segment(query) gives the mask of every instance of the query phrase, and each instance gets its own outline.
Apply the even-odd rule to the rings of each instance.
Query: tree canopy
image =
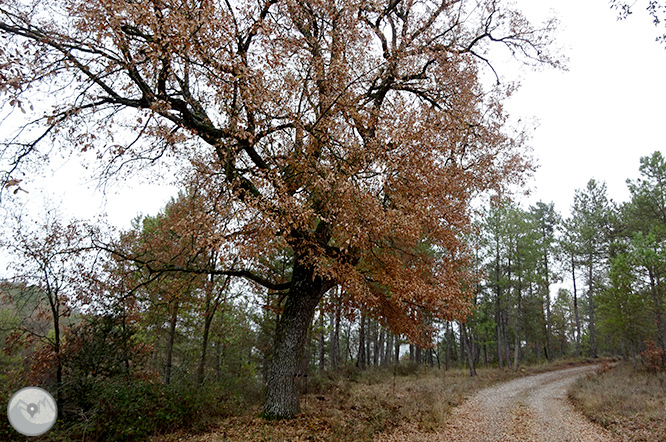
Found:
[[[139,166],[172,161],[180,167],[188,190],[204,196],[194,219],[227,210],[233,212],[233,220],[196,239],[201,249],[218,251],[218,261],[177,270],[242,276],[272,291],[285,292],[283,312],[276,333],[275,368],[269,378],[268,404],[288,396],[290,404],[266,406],[268,416],[292,416],[298,409],[293,379],[308,325],[323,294],[334,285],[343,284],[350,302],[381,318],[395,331],[419,340],[422,311],[444,319],[464,318],[469,311],[470,253],[462,238],[470,229],[470,201],[478,193],[520,182],[531,169],[522,134],[508,131],[502,101],[512,87],[483,89],[479,72],[489,65],[488,45],[500,44],[525,63],[559,65],[549,51],[552,21],[536,29],[518,12],[496,1],[321,1],[313,0],[219,1],[213,0],[171,1],[62,0],[48,3],[4,0],[0,3],[0,92],[30,117],[14,136],[3,141],[2,156],[11,165],[2,178],[6,185],[20,185],[16,174],[27,161],[39,161],[40,145],[49,143],[72,154],[95,153],[104,174],[131,173]],[[261,258],[290,250],[290,280],[274,280],[263,273]],[[277,355],[292,354],[289,364]],[[271,385],[289,385],[279,392]]]

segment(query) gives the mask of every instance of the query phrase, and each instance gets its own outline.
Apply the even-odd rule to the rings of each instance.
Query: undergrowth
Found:
[[[575,384],[569,395],[574,404],[591,420],[603,426],[618,435],[620,439],[629,442],[643,442],[666,441],[666,372],[654,373],[642,368],[635,369],[629,364],[622,363],[614,367],[604,366],[597,373],[581,379]]]
[[[283,441],[360,442],[371,441],[381,434],[386,434],[404,428],[414,429],[423,434],[433,433],[445,423],[452,409],[483,388],[518,377],[569,366],[574,363],[565,361],[557,364],[544,364],[513,371],[501,371],[496,368],[478,369],[478,377],[472,378],[466,370],[451,370],[447,371],[407,365],[396,371],[370,369],[364,372],[348,369],[341,374],[321,373],[310,377],[304,386],[301,400],[302,412],[296,419],[281,421],[266,421],[260,418],[261,406],[257,403],[243,414],[221,419],[214,431],[205,434],[193,435],[183,432],[155,438],[153,442],[182,441],[194,442],[251,441]]]

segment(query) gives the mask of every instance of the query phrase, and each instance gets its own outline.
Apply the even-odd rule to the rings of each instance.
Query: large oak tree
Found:
[[[3,178],[5,185],[17,185],[22,163],[40,158],[39,146],[50,143],[73,154],[95,151],[106,173],[131,172],[139,165],[172,161],[183,167],[189,183],[209,198],[203,212],[213,213],[222,205],[233,207],[235,222],[215,231],[201,246],[218,250],[219,262],[205,268],[163,267],[165,271],[188,271],[244,277],[281,296],[283,304],[277,329],[264,411],[265,417],[291,417],[300,411],[295,380],[309,325],[326,290],[343,284],[347,301],[416,340],[424,335],[419,327],[425,310],[432,317],[463,320],[469,310],[465,288],[470,286],[469,254],[461,238],[470,228],[470,200],[480,192],[518,182],[530,168],[521,134],[509,135],[502,103],[508,89],[483,90],[482,73],[495,74],[487,51],[493,42],[528,64],[557,64],[548,51],[552,21],[536,29],[521,15],[495,0],[72,0],[36,1],[0,0],[0,91],[17,110],[38,109],[30,122],[2,145],[3,159],[11,163]],[[287,276],[273,279],[263,259],[286,251],[290,261]]]

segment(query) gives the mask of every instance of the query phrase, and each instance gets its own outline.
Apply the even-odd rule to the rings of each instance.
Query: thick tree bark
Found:
[[[316,308],[326,291],[334,285],[313,274],[312,270],[297,263],[294,266],[291,286],[285,302],[284,309],[277,325],[273,355],[269,368],[266,397],[264,407],[263,416],[267,419],[288,419],[293,418],[300,412],[299,393],[297,383],[299,365],[306,344],[308,329],[313,319]]]

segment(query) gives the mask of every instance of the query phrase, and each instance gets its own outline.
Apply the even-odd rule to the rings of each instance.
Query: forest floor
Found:
[[[610,442],[618,441],[606,430],[588,420],[572,406],[567,397],[568,389],[579,378],[596,371],[597,366],[584,366],[564,369],[517,379],[484,389],[453,411],[445,424],[433,434],[422,434],[418,431],[402,430],[383,437],[378,437],[375,441],[388,442],[408,441],[413,442],[442,442],[446,441],[473,442]]]
[[[203,434],[176,433],[155,438],[152,442],[293,441],[359,442],[370,441],[433,441],[437,440],[476,441],[540,441],[538,434],[542,419],[549,420],[557,409],[565,408],[561,418],[567,420],[575,417],[592,428],[597,429],[574,410],[566,399],[567,387],[584,374],[594,372],[595,367],[570,362],[527,367],[516,372],[493,369],[479,369],[477,378],[470,378],[468,371],[431,369],[426,372],[421,369],[409,374],[394,374],[388,371],[372,371],[342,376],[322,376],[310,381],[302,398],[302,413],[295,420],[268,422],[259,417],[261,406],[251,406],[234,416],[221,419],[213,429]],[[606,442],[614,439],[557,439],[555,427],[544,440],[555,442],[561,440]],[[483,426],[488,426],[496,436],[491,437],[479,432]],[[532,430],[527,425],[537,425]],[[561,424],[548,422],[556,426]]]

